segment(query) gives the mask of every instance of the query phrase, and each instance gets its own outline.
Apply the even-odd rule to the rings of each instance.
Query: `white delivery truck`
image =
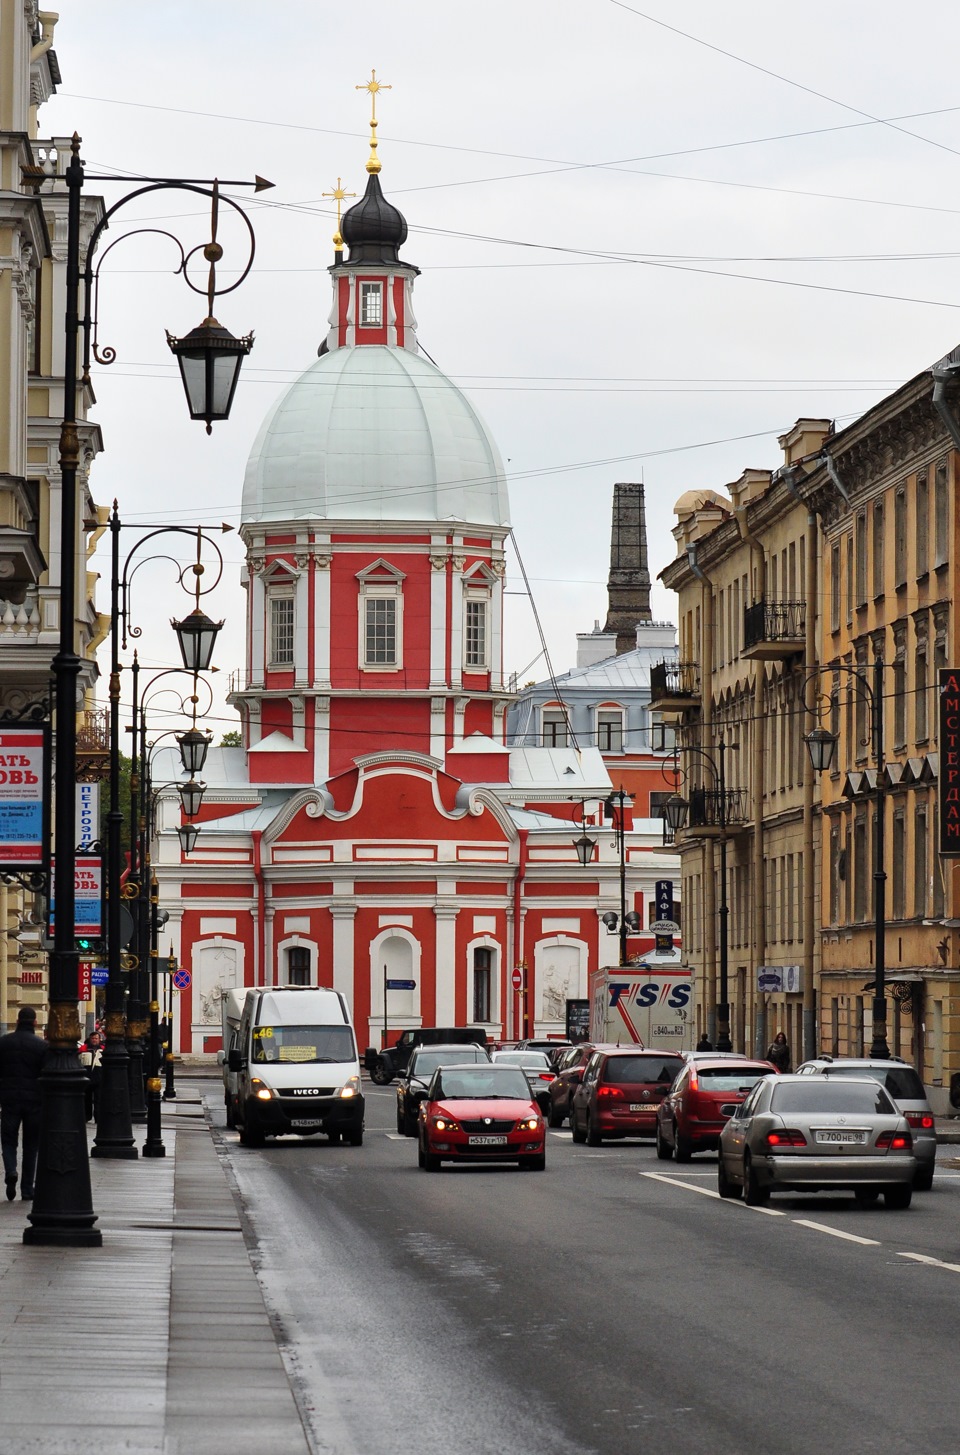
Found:
[[[693,1049],[692,983],[690,969],[672,958],[656,963],[651,962],[625,967],[603,967],[589,972],[590,1038],[593,1042],[684,1051]]]
[[[346,1001],[338,991],[324,988],[266,987],[246,990],[236,1042],[227,1055],[228,1070],[236,1076],[235,1121],[243,1146],[262,1147],[266,1136],[327,1134],[333,1143],[342,1140],[359,1147],[363,1141],[364,1109],[357,1044]]]
[[[222,1030],[222,1049],[218,1056],[223,1075],[226,1124],[229,1129],[235,1128],[235,1114],[237,1091],[237,1073],[230,1069],[229,1052],[238,1046],[241,1016],[247,992],[246,988],[228,988],[222,991],[221,1004]]]

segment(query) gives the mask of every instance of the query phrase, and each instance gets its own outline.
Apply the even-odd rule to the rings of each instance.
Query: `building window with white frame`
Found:
[[[478,1024],[491,1022],[493,957],[491,948],[478,946],[473,953],[473,1021]]]
[[[269,606],[270,667],[292,667],[294,663],[294,628],[295,602],[292,590],[281,592],[271,593],[268,598]]]
[[[464,644],[464,667],[474,670],[485,670],[488,666],[488,602],[486,597],[468,596],[465,601]]]
[[[399,663],[398,645],[399,598],[391,587],[388,594],[367,592],[363,600],[363,666],[369,669],[398,667]]]
[[[308,946],[295,945],[287,949],[286,953],[287,967],[287,985],[295,987],[306,987],[312,985],[311,972],[311,952]]]
[[[542,744],[546,747],[557,747],[566,748],[568,744],[568,725],[566,713],[561,708],[544,708],[541,713]]]
[[[605,708],[597,710],[597,746],[601,752],[614,753],[619,753],[623,751],[623,742],[624,738],[622,710],[617,708]]]
[[[383,282],[360,282],[360,326],[367,328],[381,328],[383,323]]]

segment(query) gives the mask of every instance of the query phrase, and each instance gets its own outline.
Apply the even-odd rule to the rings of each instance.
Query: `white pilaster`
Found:
[[[352,1011],[355,1000],[355,932],[354,923],[358,906],[350,903],[332,903],[330,909],[333,925],[333,988],[342,993]]]
[[[326,547],[318,545],[314,560],[314,612],[313,631],[314,653],[314,686],[323,688],[330,685],[331,558],[328,542]]]
[[[436,920],[435,990],[436,1025],[456,1025],[456,985],[460,969],[456,960],[456,925],[458,910],[457,906],[437,903],[434,908]]]
[[[447,568],[448,556],[445,536],[434,535],[431,539],[431,608],[430,631],[430,683],[432,687],[446,686],[446,628],[447,606]]]
[[[251,568],[250,589],[251,631],[250,685],[262,687],[264,682],[266,611],[266,599],[262,575]]]
[[[330,768],[330,698],[314,698],[314,783],[318,785],[323,784],[329,776]]]
[[[298,537],[296,559],[296,564],[299,571],[295,592],[294,623],[294,648],[295,686],[304,687],[308,685],[309,616],[309,584],[310,556],[307,550],[305,541]]]
[[[446,734],[446,699],[442,697],[433,697],[430,702],[430,751],[431,755],[442,760],[445,755],[447,745]]]

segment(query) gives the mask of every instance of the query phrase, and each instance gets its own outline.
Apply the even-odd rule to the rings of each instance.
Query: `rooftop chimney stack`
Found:
[[[637,642],[636,630],[639,623],[651,621],[650,590],[645,519],[644,487],[642,483],[621,483],[615,484],[612,523],[610,569],[608,580],[608,611],[603,631],[616,634],[616,655],[635,650]]]

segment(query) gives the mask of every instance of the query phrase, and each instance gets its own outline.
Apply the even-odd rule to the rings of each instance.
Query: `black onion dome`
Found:
[[[364,196],[343,215],[340,228],[342,237],[349,248],[349,263],[399,263],[398,250],[407,237],[408,231],[405,218],[384,196],[376,173],[370,173]]]

